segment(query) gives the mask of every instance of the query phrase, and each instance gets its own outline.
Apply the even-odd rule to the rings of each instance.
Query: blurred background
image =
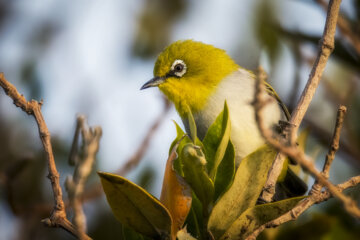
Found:
[[[44,100],[42,110],[50,132],[61,183],[75,170],[67,163],[75,127],[76,116],[80,113],[87,115],[90,126],[101,125],[103,133],[93,173],[87,183],[84,198],[84,209],[87,217],[88,233],[93,239],[121,239],[121,226],[114,218],[104,197],[98,189],[99,179],[94,170],[118,172],[144,187],[158,198],[160,194],[163,172],[170,144],[175,137],[175,128],[171,120],[182,123],[173,107],[168,105],[157,89],[138,91],[143,83],[152,77],[153,65],[159,52],[172,41],[183,39],[192,39],[214,45],[227,51],[241,66],[254,70],[260,63],[268,73],[270,82],[290,109],[294,107],[307,79],[317,51],[317,45],[322,33],[325,21],[327,1],[297,0],[229,0],[225,1],[205,0],[192,1],[188,0],[79,1],[0,0],[0,71],[5,73],[6,78],[28,99]],[[62,229],[44,227],[39,220],[49,216],[53,201],[45,160],[35,121],[13,105],[12,101],[0,89],[0,239],[74,239]],[[321,83],[303,124],[310,132],[306,152],[315,158],[317,166],[321,168],[329,144],[338,105],[345,104],[348,108],[340,149],[331,170],[331,181],[339,183],[360,172],[360,0],[346,0],[342,4],[335,50],[328,63]],[[259,238],[266,239],[357,239],[360,234],[360,223],[347,215],[337,200],[332,199],[308,211],[297,221],[264,232]],[[359,187],[346,192],[359,200]],[[68,219],[72,217],[72,210],[68,208]],[[125,165],[131,159],[133,164]]]

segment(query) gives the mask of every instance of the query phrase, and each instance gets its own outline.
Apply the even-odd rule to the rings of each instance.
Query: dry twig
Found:
[[[6,80],[3,73],[0,73],[0,85],[4,90],[7,95],[11,98],[16,106],[21,108],[25,112],[35,118],[38,128],[41,141],[43,145],[48,165],[48,170],[49,172],[47,177],[49,178],[51,183],[54,199],[54,205],[53,209],[49,218],[42,220],[42,222],[48,226],[53,227],[60,227],[64,229],[76,237],[79,236],[78,232],[68,219],[67,221],[65,207],[62,197],[62,192],[61,187],[59,181],[59,174],[56,168],[51,142],[50,135],[42,114],[41,109],[42,101],[40,102],[34,101],[36,100],[27,101],[24,96],[20,94],[14,86]]]
[[[291,116],[290,123],[294,125],[292,129],[291,136],[291,143],[294,143],[296,140],[296,133],[308,108],[317,88],[329,57],[334,48],[334,38],[336,30],[336,26],[341,0],[331,0],[329,4],[325,26],[322,38],[320,42],[318,54],[309,77],[308,81],[295,109]]]
[[[319,44],[319,50],[309,78],[296,107],[291,116],[290,123],[291,129],[287,145],[295,146],[297,131],[303,119],[317,88],[328,59],[334,48],[334,38],[336,30],[336,26],[341,0],[330,0],[326,21],[322,38]],[[278,177],[281,172],[281,169],[283,165],[284,157],[278,155],[271,169],[261,197],[266,201],[271,200],[275,192],[275,184]],[[255,104],[256,119],[259,126],[262,124],[261,119],[259,119],[258,111],[262,108],[263,101],[258,95],[258,99],[254,101],[258,101],[258,106]]]
[[[291,145],[286,141],[282,139],[278,139],[273,137],[273,132],[265,126],[263,116],[263,109],[267,102],[262,99],[261,94],[262,91],[261,86],[261,82],[257,78],[256,84],[256,88],[254,104],[255,111],[257,123],[261,133],[268,143],[284,154],[295,160],[304,168],[321,184],[327,188],[332,195],[342,201],[347,211],[354,216],[360,218],[360,210],[357,206],[355,201],[338,191],[337,187],[327,180],[321,173],[317,171],[314,165],[312,160],[302,151],[295,144]]]
[[[340,14],[337,21],[337,24],[342,35],[350,42],[360,56],[360,38],[351,28],[351,26],[347,19]],[[325,12],[328,7],[328,3],[323,0],[314,0],[325,10]]]
[[[86,239],[86,219],[82,207],[82,203],[80,198],[83,193],[86,180],[90,173],[92,169],[96,154],[99,148],[99,143],[102,132],[101,127],[89,128],[87,125],[85,116],[80,115],[77,119],[77,124],[76,128],[73,142],[69,159],[69,163],[72,165],[75,165],[75,168],[73,176],[68,176],[66,179],[65,185],[69,196],[69,200],[74,212],[74,216],[73,221],[79,232],[79,239]],[[78,151],[78,138],[81,132],[82,141],[81,152]]]
[[[295,220],[304,212],[312,206],[319,203],[326,201],[333,196],[327,189],[326,191],[320,193],[316,195],[311,195],[296,205],[293,209],[281,216],[263,225],[258,228],[250,235],[245,240],[255,240],[258,235],[266,228],[271,228],[276,227],[284,223]],[[336,186],[339,192],[345,191],[343,190],[356,186],[360,183],[360,176],[356,176],[351,178],[345,182],[337,185]]]

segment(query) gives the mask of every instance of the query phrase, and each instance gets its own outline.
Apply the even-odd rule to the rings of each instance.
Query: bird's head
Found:
[[[157,86],[175,105],[176,109],[182,117],[185,116],[187,107],[185,105],[189,106],[193,113],[195,113],[203,108],[208,98],[218,85],[225,77],[240,67],[227,55],[225,51],[214,47],[214,46],[191,40],[174,42],[163,50],[158,57],[154,69],[154,78],[144,84],[141,89]]]

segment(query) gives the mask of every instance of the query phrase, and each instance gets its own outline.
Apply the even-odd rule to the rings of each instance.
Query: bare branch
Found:
[[[337,117],[333,135],[330,147],[328,152],[326,156],[325,162],[323,168],[322,175],[323,173],[324,178],[328,179],[329,177],[329,173],[331,165],[335,157],[335,154],[339,148],[340,135],[342,127],[344,121],[344,117],[346,112],[346,107],[344,106],[340,106],[337,113]],[[311,190],[311,194],[315,194],[321,190],[323,186],[320,184],[318,180],[316,180]]]
[[[291,116],[290,123],[294,125],[291,134],[291,143],[295,143],[296,139],[296,133],[301,123],[308,108],[317,88],[329,57],[334,48],[334,38],[336,30],[336,26],[341,0],[331,0],[329,3],[326,21],[324,30],[322,38],[320,42],[317,58],[316,59],[309,77],[308,81],[295,109]]]
[[[102,132],[101,127],[89,128],[87,125],[85,116],[80,115],[77,119],[77,124],[75,134],[69,159],[69,162],[75,164],[75,170],[73,176],[67,177],[65,184],[69,196],[70,204],[74,211],[74,223],[78,230],[80,239],[86,239],[86,218],[83,211],[82,207],[82,203],[80,197],[83,193],[85,183],[92,169],[96,154],[99,148],[99,143]],[[78,154],[78,136],[81,132],[82,139],[82,147],[81,145],[82,152]]]
[[[261,226],[257,229],[250,235],[245,240],[255,240],[258,235],[266,228],[276,227],[286,222],[292,221],[297,219],[300,215],[312,206],[319,203],[326,201],[332,197],[330,191],[326,191],[321,193],[312,195],[302,201],[296,205],[293,209],[281,216]],[[343,183],[337,185],[336,187],[340,193],[346,189],[356,186],[360,183],[360,176],[357,176],[350,179]]]
[[[334,48],[334,39],[336,28],[336,24],[338,16],[341,0],[331,0],[329,4],[329,8],[326,20],[326,22],[322,38],[320,42],[317,58],[314,64],[306,86],[293,113],[292,113],[289,125],[292,127],[289,136],[290,145],[294,145],[297,137],[297,131],[300,125],[314,95],[329,57]],[[261,199],[266,202],[270,202],[275,194],[275,185],[281,171],[283,164],[285,158],[280,154],[278,154],[269,172],[267,181],[262,192]],[[256,116],[256,120],[258,123],[259,127],[263,125],[262,120],[258,115],[258,111],[262,108],[264,104],[259,93],[254,100],[254,105]],[[258,77],[259,82],[263,81],[261,74],[262,69],[259,69],[260,72]],[[262,92],[260,90],[261,86],[259,83],[256,91]],[[263,135],[265,134],[266,129],[261,129],[259,128]],[[265,139],[270,138],[272,134],[269,133],[269,136],[264,136]]]
[[[41,141],[45,152],[48,165],[48,177],[51,183],[54,199],[54,206],[52,211],[50,217],[42,221],[44,223],[48,226],[53,227],[62,227],[67,231],[75,236],[78,236],[78,232],[71,223],[67,220],[66,215],[65,206],[62,197],[62,192],[61,187],[59,181],[59,174],[56,168],[51,142],[50,135],[42,114],[41,109],[42,102],[38,102],[34,100],[27,101],[24,96],[20,94],[14,86],[6,80],[3,73],[0,73],[0,85],[4,90],[7,95],[11,98],[16,106],[21,108],[25,112],[35,118],[38,128]]]
[[[347,19],[340,14],[337,21],[337,24],[341,33],[353,46],[359,55],[360,55],[360,40],[359,36],[355,33],[353,31],[351,28],[350,24]],[[315,0],[325,11],[328,7],[328,4],[323,0]]]
[[[277,139],[272,136],[273,132],[265,126],[263,118],[262,111],[266,103],[261,97],[261,87],[260,89],[261,82],[257,78],[256,84],[255,101],[254,103],[256,119],[261,133],[268,143],[284,154],[295,160],[313,176],[317,181],[328,189],[332,195],[336,197],[343,202],[345,209],[351,214],[356,217],[360,218],[360,210],[357,206],[356,202],[350,198],[338,191],[338,189],[321,174],[315,167],[312,160],[302,151],[295,145],[289,145],[289,143],[283,139]]]

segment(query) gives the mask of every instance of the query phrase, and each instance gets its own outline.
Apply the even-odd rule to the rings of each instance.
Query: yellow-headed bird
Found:
[[[198,139],[203,139],[209,127],[223,109],[225,100],[228,105],[231,122],[231,139],[235,148],[235,157],[237,165],[246,155],[251,153],[265,143],[259,131],[255,118],[254,109],[251,103],[254,97],[255,83],[254,74],[236,64],[225,51],[214,46],[191,40],[176,41],[163,50],[158,57],[154,69],[154,78],[144,84],[141,89],[157,86],[175,106],[177,111],[182,119],[187,133],[190,134],[187,118],[187,112],[189,107],[193,115],[197,128]],[[288,114],[285,106],[279,101],[273,101],[265,106],[264,112],[265,122],[268,128],[275,128],[280,120],[287,120]],[[290,187],[290,195],[302,195],[306,190],[306,185],[289,170],[287,176]],[[268,84],[269,98],[274,97],[279,100],[276,94]]]

